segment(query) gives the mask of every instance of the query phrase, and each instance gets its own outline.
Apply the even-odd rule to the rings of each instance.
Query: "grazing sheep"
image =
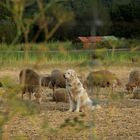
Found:
[[[105,88],[106,87],[111,87],[113,91],[113,88],[117,86],[117,85],[121,85],[120,81],[119,80],[116,76],[116,75],[109,71],[105,70],[100,70],[98,71],[97,71],[89,73],[88,77],[87,75],[86,83],[88,90],[89,88],[91,92],[93,92],[93,88],[96,87],[101,87]]]
[[[127,90],[129,94],[133,93],[133,91],[136,86],[137,85],[129,83],[124,86],[126,86],[126,90]]]
[[[65,88],[60,88],[62,89],[56,89],[54,92],[53,97],[53,101],[60,102],[64,102],[68,103],[69,101],[67,91]]]
[[[64,77],[64,73],[59,70],[55,69],[57,70],[53,70],[51,73],[50,79],[49,88],[53,89],[53,97],[55,97],[55,89],[58,88],[65,88],[66,86],[66,82]]]
[[[136,89],[135,89],[133,93],[133,99],[140,99],[140,88]]]
[[[127,84],[126,85],[126,90],[129,92],[127,93],[132,93],[134,89],[135,88],[140,87],[140,70],[135,70],[131,72],[130,72],[129,76],[129,80]]]
[[[52,87],[54,93],[55,88],[65,88],[66,86],[66,82],[64,77],[64,73],[59,70],[53,70],[51,73],[51,74],[50,78],[51,76],[50,80],[51,78],[49,86]]]
[[[45,87],[49,87],[50,82],[51,80],[51,76],[49,75],[42,75],[41,78],[41,86]]]
[[[29,98],[31,101],[31,95],[32,93],[35,97],[38,103],[42,102],[41,101],[41,93],[40,95],[41,87],[40,89],[41,84],[40,77],[37,73],[30,69],[25,69],[21,71],[19,75],[20,83],[22,87],[22,99],[23,101],[23,97],[26,92],[30,93],[29,94]]]

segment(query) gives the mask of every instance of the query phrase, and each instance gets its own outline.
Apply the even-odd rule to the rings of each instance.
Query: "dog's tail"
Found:
[[[92,108],[92,111],[97,109],[101,109],[102,108],[101,105],[97,104],[99,105],[97,105],[92,106],[91,110]]]
[[[97,100],[93,99],[91,100],[92,102],[92,110],[99,109],[103,108],[102,107],[102,105],[107,105],[108,104],[108,100],[99,100],[95,99]]]

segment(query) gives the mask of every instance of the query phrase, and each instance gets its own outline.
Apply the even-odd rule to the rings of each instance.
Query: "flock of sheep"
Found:
[[[68,102],[68,98],[66,89],[66,84],[63,71],[58,70],[54,70],[49,74],[44,75],[40,75],[31,69],[25,69],[21,71],[19,75],[20,83],[22,87],[22,100],[23,98],[25,93],[28,93],[30,101],[33,94],[39,104],[40,103],[42,99],[42,87],[47,87],[53,90],[53,92],[52,97],[54,101],[59,102]],[[116,86],[121,86],[121,82],[120,81],[115,74],[107,70],[100,70],[98,71],[94,71],[89,73],[86,79],[82,76],[78,76],[84,87],[85,88],[87,89],[88,93],[93,93],[94,87],[98,87],[99,88],[104,87],[102,88],[109,87],[112,89],[112,92]],[[135,98],[139,99],[140,97],[140,70],[135,70],[131,72],[130,71],[129,79],[128,83],[125,86],[125,87],[128,92],[129,93],[133,93],[133,98]]]

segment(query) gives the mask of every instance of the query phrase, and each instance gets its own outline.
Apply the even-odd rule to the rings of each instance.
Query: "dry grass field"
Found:
[[[104,99],[108,101],[107,103],[101,103],[102,108],[91,112],[82,112],[78,113],[72,112],[67,112],[69,105],[68,103],[58,103],[51,101],[51,96],[52,90],[45,88],[45,96],[43,101],[39,106],[35,101],[29,102],[28,98],[23,101],[21,101],[20,93],[15,96],[21,102],[27,102],[29,106],[30,110],[34,110],[34,104],[37,112],[33,114],[29,115],[24,115],[17,110],[15,114],[12,114],[12,117],[2,126],[1,133],[1,138],[4,140],[89,140],[122,140],[126,139],[131,140],[140,140],[140,100],[135,99],[131,99],[131,95],[126,95],[124,87],[128,79],[129,72],[137,68],[131,67],[121,67],[108,67],[107,69],[116,74],[122,83],[122,87],[115,90],[113,96],[108,96],[108,89],[101,89],[98,99],[100,99],[105,94]],[[9,77],[14,80],[15,83],[18,83],[18,77],[20,70],[18,69],[0,69],[0,78]],[[1,104],[0,111],[6,113],[12,111],[12,107],[7,111],[8,107],[2,105],[6,101],[1,99]],[[83,68],[79,68],[74,68],[77,72],[82,74],[87,75],[91,69]],[[53,68],[50,67],[49,69],[37,69],[36,71],[41,74],[45,74],[51,72]],[[59,69],[65,70],[69,67],[67,66]],[[90,97],[95,99],[97,98],[94,94]],[[1,91],[5,89],[0,89]],[[32,106],[29,105],[32,104]]]

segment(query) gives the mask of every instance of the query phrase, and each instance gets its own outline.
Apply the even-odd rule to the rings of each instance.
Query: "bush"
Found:
[[[11,43],[14,39],[16,35],[16,29],[15,25],[12,21],[8,20],[0,20],[0,42],[9,43],[7,44]]]
[[[130,40],[123,38],[121,38],[115,41],[110,40],[106,40],[99,42],[96,44],[96,48],[100,48],[98,49],[103,48],[112,49],[114,46],[116,50],[117,49],[131,49],[139,46],[140,48],[140,41],[135,39],[128,39]]]

